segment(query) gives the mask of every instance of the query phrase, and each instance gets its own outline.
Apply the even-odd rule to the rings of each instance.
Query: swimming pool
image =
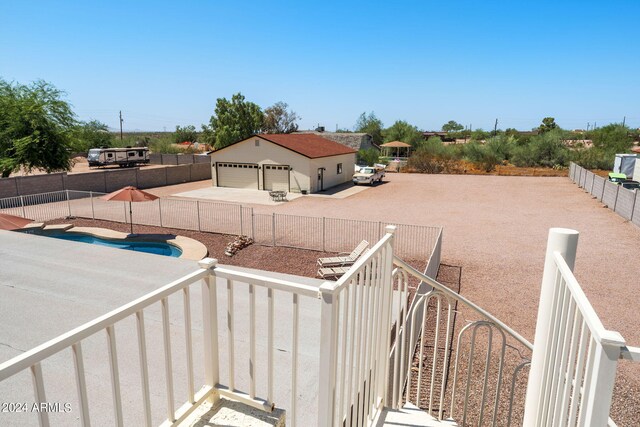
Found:
[[[175,257],[180,257],[182,254],[182,250],[175,246],[167,243],[157,242],[151,242],[119,240],[106,239],[84,234],[77,234],[65,233],[63,234],[50,234],[49,237],[65,240],[99,245],[128,250],[154,254]]]

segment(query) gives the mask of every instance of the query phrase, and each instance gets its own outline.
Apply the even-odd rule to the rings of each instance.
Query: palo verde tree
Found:
[[[231,101],[224,98],[218,98],[216,104],[214,115],[212,116],[208,127],[203,126],[204,137],[206,142],[214,145],[216,149],[223,148],[233,143],[247,138],[254,134],[258,133],[262,130],[264,122],[264,115],[260,107],[256,104],[245,100],[245,98],[241,93],[233,94]]]
[[[367,134],[371,135],[373,141],[377,146],[383,142],[383,124],[381,120],[377,118],[374,112],[367,113],[363,112],[358,118],[354,127],[355,132],[367,133]]]
[[[288,111],[288,104],[283,102],[278,102],[273,105],[265,109],[264,114],[263,132],[269,134],[286,134],[294,132],[298,130],[298,126],[297,121],[300,117],[293,111]]]
[[[73,131],[76,124],[75,116],[69,103],[63,99],[64,93],[45,81],[36,81],[28,85],[6,82],[0,78],[0,174],[5,177],[22,167],[28,172],[34,169],[42,169],[48,172],[69,170],[71,165],[69,157]]]

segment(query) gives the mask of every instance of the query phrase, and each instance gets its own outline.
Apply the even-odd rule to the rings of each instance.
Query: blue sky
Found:
[[[445,1],[349,2],[259,1],[109,2],[0,1],[0,78],[26,83],[41,78],[65,91],[80,119],[97,119],[116,129],[119,109],[123,111],[125,130],[171,130],[177,125],[206,123],[213,112],[216,99],[238,92],[264,108],[282,100],[301,116],[300,127],[352,128],[360,113],[374,111],[387,127],[397,120],[405,120],[423,129],[439,129],[444,122],[452,119],[475,128],[491,129],[497,117],[501,128],[531,129],[545,116],[553,116],[563,128],[577,128],[626,120],[631,126],[640,127],[640,36],[637,27],[640,1],[502,1]]]

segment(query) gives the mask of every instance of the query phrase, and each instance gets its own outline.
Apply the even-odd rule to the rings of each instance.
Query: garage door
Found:
[[[264,169],[264,190],[284,190],[289,191],[289,165],[263,165]]]
[[[258,165],[256,164],[228,163],[216,163],[217,175],[217,186],[222,187],[257,189],[258,187]]]

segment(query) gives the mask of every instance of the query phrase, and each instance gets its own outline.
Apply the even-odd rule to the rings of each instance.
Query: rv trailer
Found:
[[[90,167],[93,166],[119,165],[121,167],[132,167],[141,164],[149,164],[149,151],[147,147],[128,147],[126,148],[94,148],[89,150],[87,158]]]

